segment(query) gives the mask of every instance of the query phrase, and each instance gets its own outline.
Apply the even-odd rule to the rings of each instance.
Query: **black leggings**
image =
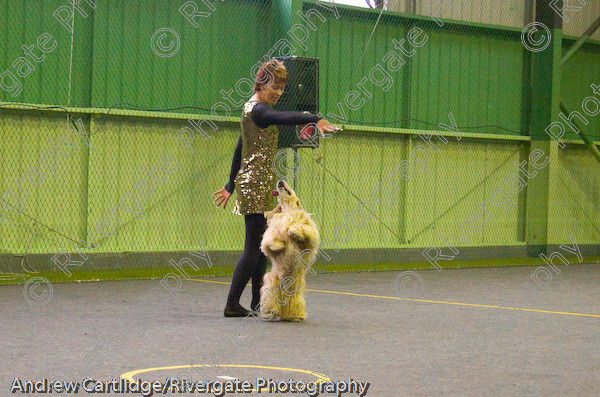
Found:
[[[251,310],[257,307],[260,300],[260,289],[263,284],[263,277],[265,273],[267,265],[267,258],[260,250],[260,244],[267,225],[266,219],[262,213],[245,215],[245,219],[246,237],[244,250],[241,257],[238,262],[233,274],[232,282],[228,296],[227,303],[230,306],[238,304],[243,291],[249,280],[252,279],[252,295]]]

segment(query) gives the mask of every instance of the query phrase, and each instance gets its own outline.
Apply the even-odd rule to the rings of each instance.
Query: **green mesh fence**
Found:
[[[287,85],[280,109],[317,112],[345,130],[319,139],[297,141],[297,130],[288,128],[274,164],[278,179],[288,180],[319,227],[323,241],[316,270],[382,270],[381,263],[396,266],[460,265],[459,260],[498,257],[535,257],[543,247],[572,242],[596,248],[599,234],[598,166],[593,143],[599,136],[600,37],[596,31],[563,63],[562,58],[600,15],[598,0],[564,10],[564,5],[538,1],[537,10],[543,9],[563,26],[543,26],[533,1],[400,0],[355,2],[234,0],[230,1],[0,0],[0,124],[2,171],[0,177],[0,272],[19,275],[50,271],[70,277],[73,271],[100,269],[99,277],[109,277],[108,269],[163,267],[193,256],[206,274],[214,274],[236,263],[244,243],[244,218],[231,213],[237,194],[233,194],[224,212],[213,203],[213,193],[226,184],[240,129],[241,106],[250,98],[258,64],[276,56],[297,73],[299,83]],[[438,247],[455,262],[430,260]]]

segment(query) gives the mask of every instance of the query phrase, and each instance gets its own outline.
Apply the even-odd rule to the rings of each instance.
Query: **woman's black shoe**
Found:
[[[232,306],[226,305],[224,312],[224,316],[227,317],[242,317],[253,316],[257,315],[253,312],[246,309],[239,304],[235,306]]]

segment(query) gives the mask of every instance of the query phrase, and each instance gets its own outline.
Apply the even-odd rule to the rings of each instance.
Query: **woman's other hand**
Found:
[[[326,131],[329,132],[342,131],[342,129],[333,125],[329,121],[325,119],[322,119],[317,122],[316,126],[322,136],[325,136],[324,132]]]
[[[217,209],[223,202],[223,210],[225,209],[228,201],[231,195],[232,194],[227,191],[224,186],[223,188],[213,193],[213,196],[218,195],[213,202],[216,202]]]

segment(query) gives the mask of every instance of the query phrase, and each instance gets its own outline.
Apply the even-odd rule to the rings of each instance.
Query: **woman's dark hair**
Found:
[[[269,87],[272,83],[281,84],[288,84],[288,74],[286,69],[284,65],[281,61],[275,59],[271,59],[263,63],[260,67],[257,73],[254,86],[254,90],[255,92],[259,91],[261,86]]]

